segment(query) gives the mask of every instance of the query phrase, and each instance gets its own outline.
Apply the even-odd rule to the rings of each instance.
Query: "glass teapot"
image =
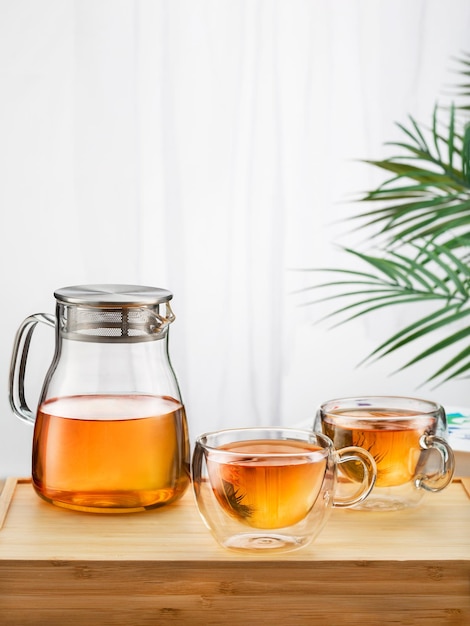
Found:
[[[176,377],[170,362],[168,350],[168,328],[174,317],[169,302],[173,297],[171,292],[159,288],[116,284],[72,286],[56,290],[56,315],[36,314],[25,319],[17,333],[13,349],[10,374],[10,403],[15,415],[34,424],[32,459],[32,483],[38,495],[49,502],[70,509],[95,512],[122,512],[139,511],[164,505],[181,497],[189,483],[189,441],[186,417]],[[25,399],[24,380],[27,357],[32,335],[38,321],[55,327],[56,343],[53,359],[45,378],[36,414],[30,410]]]

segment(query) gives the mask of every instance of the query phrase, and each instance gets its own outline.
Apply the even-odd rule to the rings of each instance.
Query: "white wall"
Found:
[[[149,284],[173,289],[176,318],[171,337],[171,352],[187,406],[192,434],[222,425],[283,421],[288,424],[310,419],[321,400],[360,392],[432,396],[448,405],[469,405],[467,382],[453,382],[436,389],[417,387],[424,377],[422,367],[389,377],[404,357],[357,369],[355,365],[383,339],[384,326],[396,327],[410,312],[402,311],[328,331],[326,325],[313,326],[317,310],[299,308],[300,298],[291,292],[307,280],[289,269],[340,263],[333,241],[344,229],[340,222],[354,210],[345,198],[372,185],[376,176],[354,159],[384,157],[384,142],[396,137],[395,121],[405,121],[408,112],[425,123],[452,76],[451,57],[468,48],[470,5],[464,0],[423,0],[223,1],[0,0],[0,200],[2,219],[0,250],[2,307],[0,375],[2,382],[0,431],[0,476],[29,474],[32,428],[13,417],[8,403],[7,384],[11,347],[18,324],[31,312],[54,312],[53,290],[69,284],[112,282]],[[52,332],[41,328],[32,348],[27,390],[33,407],[52,348]]]

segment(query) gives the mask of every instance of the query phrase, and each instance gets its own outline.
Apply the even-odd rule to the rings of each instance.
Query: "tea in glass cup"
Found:
[[[192,476],[197,505],[204,521],[215,537],[223,547],[241,550],[292,550],[306,545],[320,532],[333,506],[346,507],[359,502],[367,497],[374,484],[376,473],[374,460],[368,452],[351,446],[339,452],[335,450],[330,440],[322,434],[286,428],[242,428],[204,434],[197,439],[192,459]],[[337,467],[346,462],[357,463],[362,469],[361,477],[356,483],[355,492],[345,498],[335,493]]]
[[[446,416],[443,407],[433,402],[414,398],[386,396],[372,396],[332,400],[321,405],[316,415],[314,426],[329,437],[337,449],[353,445],[361,447],[371,453],[377,465],[377,480],[372,492],[366,503],[359,503],[354,508],[373,510],[395,510],[417,505],[427,491],[433,492],[442,490],[450,483],[454,470],[454,455],[446,439]],[[343,480],[357,481],[361,479],[362,468],[354,464],[346,463],[341,466]]]

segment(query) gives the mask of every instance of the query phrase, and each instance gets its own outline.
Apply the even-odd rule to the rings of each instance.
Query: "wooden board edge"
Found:
[[[4,480],[3,488],[0,494],[0,531],[4,524],[8,511],[10,505],[12,501],[17,484],[31,483],[31,478],[23,478],[9,477]]]
[[[0,530],[2,529],[5,519],[17,485],[18,479],[14,477],[7,477],[4,483],[3,489],[0,495]]]
[[[470,477],[461,477],[460,480],[465,491],[468,497],[470,498]]]

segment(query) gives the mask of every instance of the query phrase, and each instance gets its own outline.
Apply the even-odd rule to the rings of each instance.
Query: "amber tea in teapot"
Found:
[[[181,403],[171,398],[141,395],[127,396],[89,396],[85,395],[48,400],[39,407],[33,442],[33,483],[45,499],[75,508],[103,507],[122,508],[144,508],[172,501],[180,495],[187,485],[187,473],[180,462],[179,443],[186,436],[181,427],[184,422],[184,409]],[[53,451],[49,448],[61,442]]]

